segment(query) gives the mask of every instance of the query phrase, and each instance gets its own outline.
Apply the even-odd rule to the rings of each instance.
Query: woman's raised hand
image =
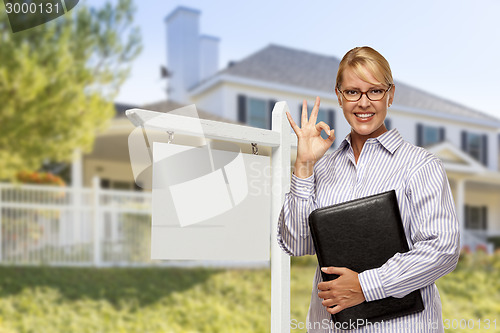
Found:
[[[297,125],[288,112],[286,114],[292,128],[296,134],[298,139],[297,156],[294,173],[298,178],[307,178],[313,174],[313,166],[325,153],[331,146],[335,140],[334,129],[330,130],[329,126],[323,121],[316,123],[320,102],[320,98],[316,97],[315,103],[309,119],[308,120],[307,107],[307,100],[303,101],[301,120],[301,128]],[[324,130],[329,136],[325,140],[321,136],[321,131]]]

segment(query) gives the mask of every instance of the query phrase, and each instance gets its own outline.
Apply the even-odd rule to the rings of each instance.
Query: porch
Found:
[[[495,172],[486,168],[477,161],[448,142],[443,142],[427,149],[435,154],[442,160],[445,167],[454,199],[461,230],[461,246],[473,251],[483,249],[490,253],[494,252],[494,238],[500,240],[500,172]]]

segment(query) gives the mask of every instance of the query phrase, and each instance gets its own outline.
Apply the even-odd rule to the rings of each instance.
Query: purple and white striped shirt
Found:
[[[459,227],[453,200],[447,177],[441,161],[435,156],[424,149],[405,142],[395,128],[375,138],[366,140],[356,164],[349,134],[342,142],[337,150],[316,162],[313,175],[305,179],[292,175],[290,192],[286,194],[278,225],[278,242],[286,253],[293,256],[315,255],[314,248],[308,225],[308,216],[314,209],[392,190],[396,191],[402,219],[410,251],[396,254],[381,267],[361,272],[358,277],[367,302],[391,296],[402,297],[420,288],[425,308],[422,312],[379,323],[372,323],[357,330],[340,330],[330,322],[330,316],[318,296],[317,284],[322,281],[319,268],[316,269],[309,311],[306,322],[302,326],[307,327],[309,332],[444,332],[440,296],[434,281],[455,269],[459,254]],[[296,326],[300,319],[292,319],[292,324]]]

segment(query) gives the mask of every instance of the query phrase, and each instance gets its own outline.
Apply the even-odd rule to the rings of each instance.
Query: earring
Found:
[[[388,107],[392,107],[390,106],[393,104],[389,103]]]

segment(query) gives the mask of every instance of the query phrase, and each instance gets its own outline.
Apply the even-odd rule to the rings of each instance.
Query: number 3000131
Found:
[[[6,12],[9,14],[13,13],[16,14],[50,14],[54,12],[58,14],[61,9],[58,3],[53,4],[48,2],[46,3],[21,3],[23,4],[17,3],[10,3],[6,2],[5,4],[6,8]]]

